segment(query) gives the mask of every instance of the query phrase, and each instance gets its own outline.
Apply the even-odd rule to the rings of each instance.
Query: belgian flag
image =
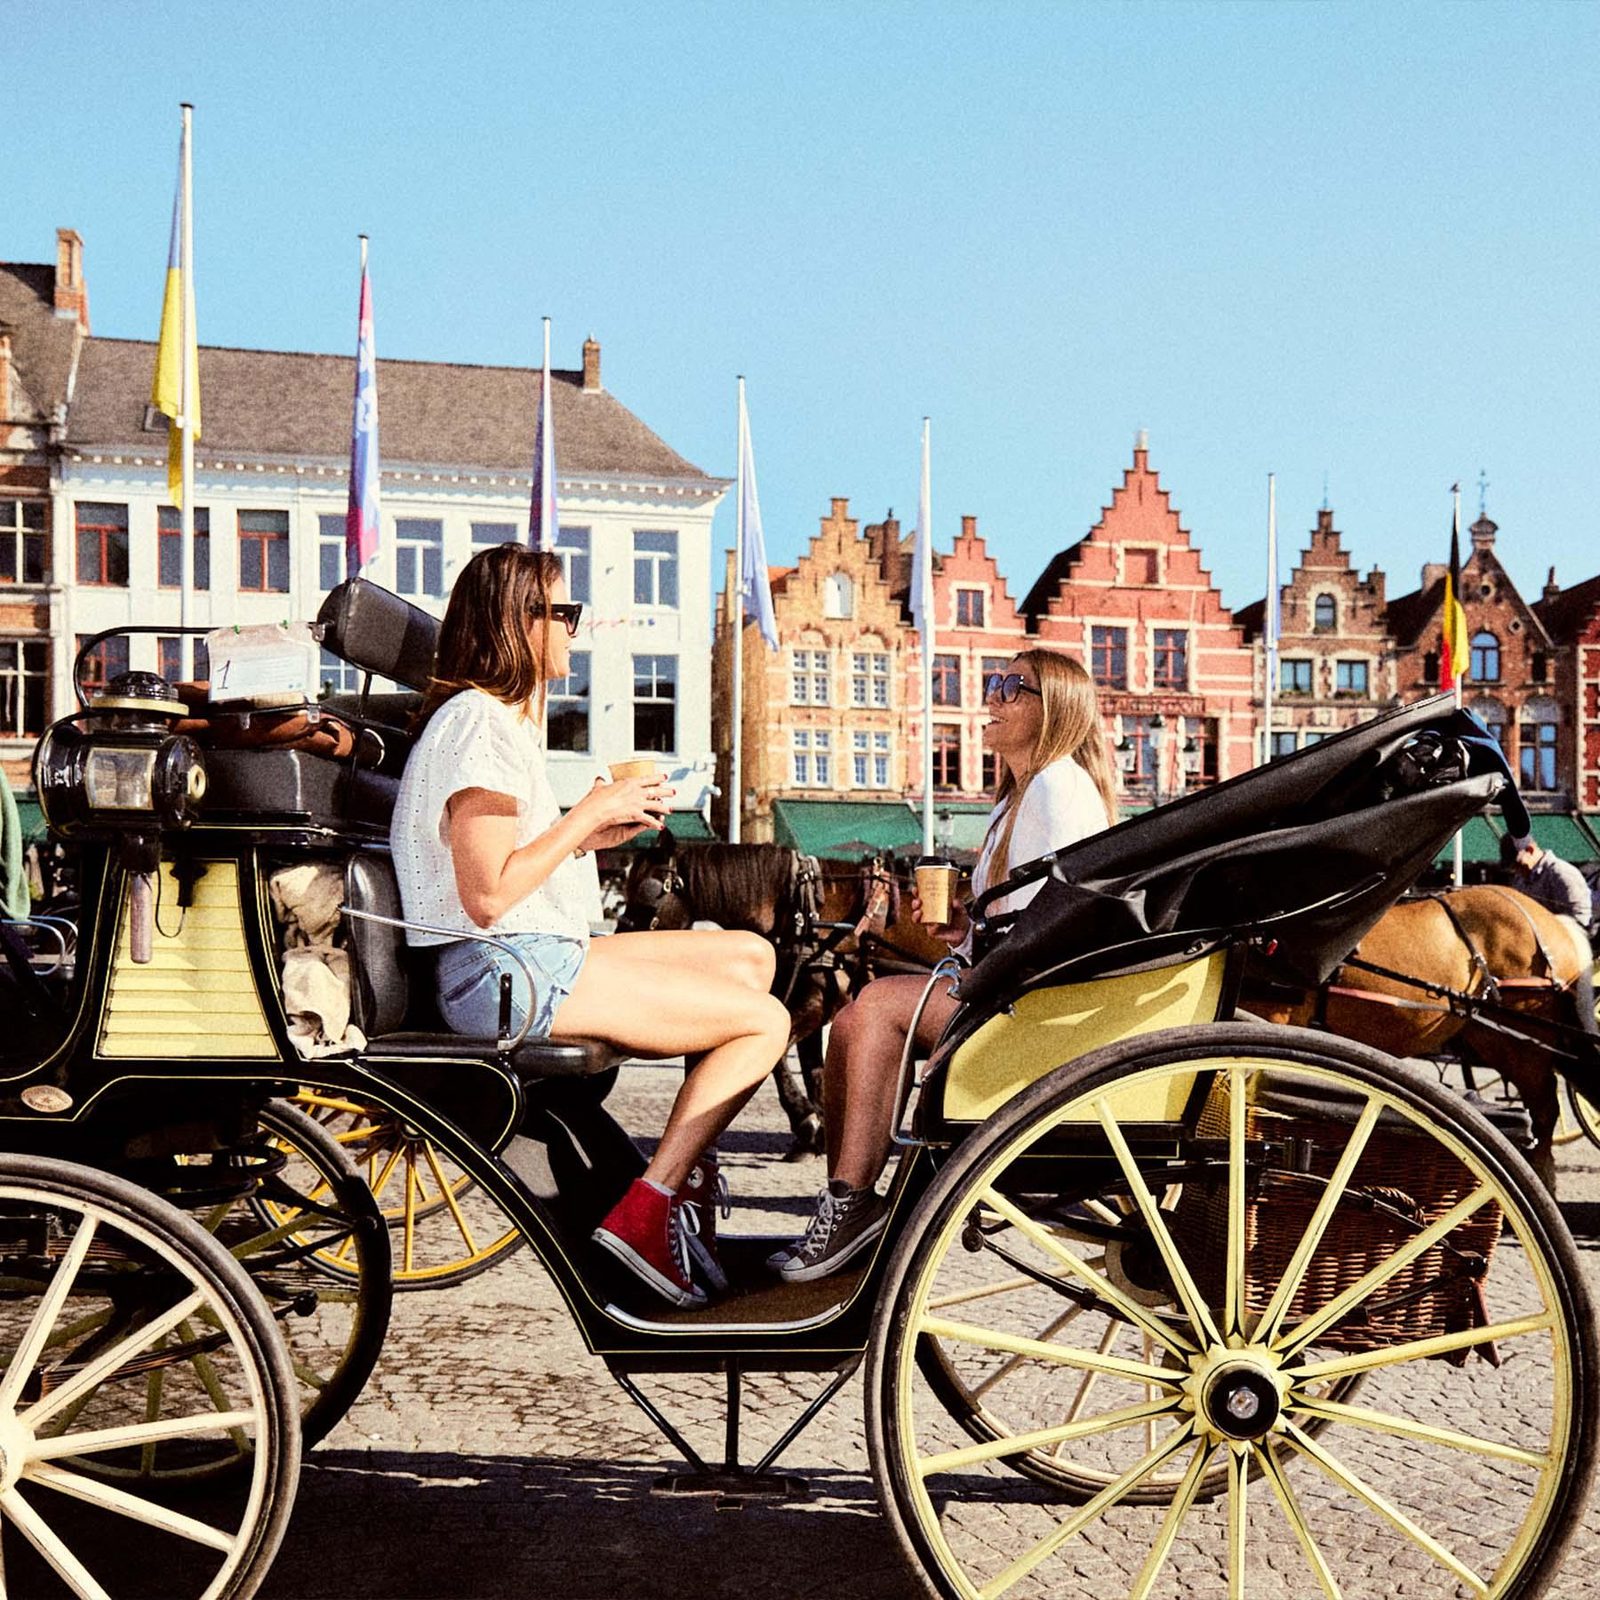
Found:
[[[1446,578],[1441,618],[1440,685],[1443,690],[1459,690],[1468,679],[1469,647],[1465,614],[1461,599],[1461,586],[1459,542],[1459,512],[1453,513],[1449,565]]]

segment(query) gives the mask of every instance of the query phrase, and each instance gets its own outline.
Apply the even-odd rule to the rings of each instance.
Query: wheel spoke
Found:
[[[1168,1390],[1175,1390],[1182,1385],[1177,1372],[1125,1358],[1102,1354],[942,1319],[926,1318],[917,1331],[997,1351],[1019,1354],[1047,1362],[1154,1384]]]
[[[1328,1477],[1361,1500],[1478,1594],[1486,1597],[1490,1591],[1488,1583],[1418,1526],[1415,1522],[1383,1495],[1338,1461],[1315,1440],[1290,1421],[1287,1425],[1287,1436],[1292,1445],[1321,1468]]]
[[[1290,1377],[1299,1382],[1315,1381],[1436,1356],[1488,1342],[1500,1342],[1552,1329],[1555,1319],[1552,1313],[1547,1312],[1515,1320],[1481,1326],[1384,1347],[1308,1362],[1289,1371]]]
[[[1319,1584],[1329,1600],[1342,1600],[1341,1591],[1315,1540],[1283,1467],[1274,1453],[1269,1442],[1257,1450],[1265,1475],[1272,1486],[1288,1521]],[[1239,1592],[1243,1593],[1242,1575]]]
[[[1309,1416],[1371,1429],[1400,1437],[1438,1444],[1547,1471],[1556,1465],[1551,1455],[1419,1422],[1391,1414],[1329,1400],[1309,1397],[1294,1403],[1292,1408]]]
[[[928,1311],[939,1311],[974,1300],[1038,1286],[1038,1280],[1032,1277],[1019,1275],[996,1284],[971,1287],[946,1294],[930,1300],[927,1306]]]
[[[1299,1290],[1336,1208],[1342,1198],[1379,1117],[1382,1107],[1370,1096],[1318,1203],[1256,1329],[1256,1339],[1267,1344],[1275,1338],[1281,1321]]]
[[[1095,1110],[1148,1229],[1193,1327],[1205,1344],[1221,1344],[1222,1340],[1213,1318],[1201,1295],[1131,1152],[1107,1098],[1102,1097],[1095,1101]]]
[[[1245,1574],[1250,1454],[1248,1450],[1230,1448],[1227,1452],[1228,1532],[1228,1572],[1229,1600],[1246,1600]]]
[[[213,1433],[255,1426],[259,1420],[254,1411],[230,1410],[134,1423],[36,1439],[31,1451],[32,1458],[46,1461],[67,1457],[81,1457],[109,1450],[176,1439],[203,1437]]]
[[[1414,1236],[1355,1283],[1278,1338],[1275,1347],[1285,1354],[1292,1354],[1312,1342],[1322,1333],[1342,1320],[1400,1271],[1446,1237],[1494,1197],[1489,1185],[1480,1185],[1438,1220]]]
[[[198,1520],[110,1485],[57,1467],[46,1466],[27,1472],[27,1480],[225,1554],[232,1551],[236,1537]]]
[[[1031,1572],[1070,1539],[1120,1501],[1192,1439],[1192,1425],[1185,1424],[1139,1462],[1097,1494],[1074,1514],[978,1591],[982,1600],[995,1600]]]
[[[476,1256],[480,1249],[459,1206],[454,1190],[446,1180],[438,1160],[437,1153],[430,1141],[423,1146],[426,1159],[470,1255]]]
[[[1029,1358],[1014,1353],[1005,1360],[997,1370],[981,1380],[972,1387],[973,1398],[980,1398]],[[1083,1306],[1074,1305],[1045,1327],[1038,1336],[1042,1339],[1049,1340],[1084,1312]]]
[[[10,1519],[79,1600],[110,1600],[108,1594],[54,1532],[13,1487],[0,1495],[0,1510]]]
[[[96,1225],[94,1218],[85,1216],[79,1225],[21,1339],[0,1385],[0,1414],[14,1408],[26,1381],[31,1374],[75,1281],[95,1235]]]
[[[1242,1333],[1247,1299],[1245,1277],[1246,1196],[1245,1192],[1246,1098],[1245,1071],[1235,1066],[1228,1069],[1229,1101],[1229,1129],[1227,1207],[1227,1234],[1223,1326],[1227,1334]]]
[[[389,1152],[380,1172],[374,1177],[369,1177],[369,1185],[376,1198],[381,1198],[395,1170],[396,1166],[400,1164],[402,1152],[400,1144],[396,1144]],[[376,1171],[380,1153],[376,1147],[369,1158],[369,1171]]]
[[[1152,1550],[1129,1595],[1129,1600],[1148,1600],[1149,1593],[1166,1562],[1175,1538],[1196,1497],[1204,1470],[1215,1448],[1212,1444],[1203,1439],[1196,1446],[1195,1453],[1173,1499],[1156,1537]]]
[[[414,1160],[409,1154],[405,1164],[405,1183],[403,1207],[403,1238],[402,1271],[409,1273],[413,1269],[416,1217],[415,1203],[416,1173]]]
[[[43,1397],[21,1414],[21,1419],[37,1433],[43,1423],[82,1396],[86,1396],[130,1357],[158,1342],[201,1306],[205,1294],[197,1290],[173,1308],[118,1342],[82,1369],[58,1389]]]
[[[1034,1450],[1139,1424],[1150,1418],[1175,1415],[1176,1399],[1164,1398],[1120,1409],[1086,1421],[1073,1422],[979,1443],[919,1459],[916,1465],[917,1473],[923,1478],[986,1461],[1015,1456]]]
[[[1080,1380],[1064,1420],[1068,1422],[1076,1421],[1081,1414],[1089,1393],[1096,1381],[1097,1373],[1092,1370],[1086,1370]],[[1095,1351],[1100,1355],[1106,1355],[1115,1343],[1121,1331],[1120,1325],[1113,1321],[1108,1324]],[[1146,1396],[1150,1395],[1150,1386],[1145,1385]]]
[[[1088,1286],[1098,1298],[1105,1300],[1175,1355],[1186,1357],[1195,1353],[1196,1347],[1179,1331],[1167,1326],[1105,1276],[1077,1256],[1048,1231],[1005,1198],[990,1190],[984,1193],[981,1203],[988,1205],[1047,1253],[1052,1255]]]

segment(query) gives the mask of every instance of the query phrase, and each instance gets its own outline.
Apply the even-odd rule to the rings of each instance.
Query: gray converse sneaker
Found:
[[[819,1193],[816,1209],[804,1236],[786,1251],[775,1253],[767,1263],[787,1282],[804,1282],[826,1277],[842,1268],[881,1234],[887,1219],[887,1204],[871,1188],[858,1190],[834,1179]]]

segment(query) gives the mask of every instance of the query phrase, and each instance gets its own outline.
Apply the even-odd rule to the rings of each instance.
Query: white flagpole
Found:
[[[192,416],[193,404],[190,351],[197,335],[190,318],[190,308],[193,303],[192,188],[191,138],[192,104],[182,103],[182,131],[180,254],[181,291],[180,296],[180,486],[180,629],[186,629],[190,620],[190,571],[194,532],[194,442]],[[185,632],[179,632],[179,669],[182,674],[185,660],[191,656],[192,647]]]
[[[744,376],[737,377],[738,413],[735,561],[729,620],[731,660],[730,753],[728,824],[728,843],[741,843],[743,794],[742,761],[742,706],[744,617],[743,612],[745,521],[745,474],[747,421]]]
[[[1464,880],[1463,830],[1458,830],[1453,840],[1452,861],[1453,886],[1460,889]],[[1462,684],[1466,662],[1453,662],[1453,697],[1456,708],[1461,709],[1464,705]],[[1460,492],[1458,483],[1452,486],[1453,515],[1452,528],[1454,545],[1458,548],[1459,540],[1460,506]],[[1455,593],[1452,586],[1452,602],[1461,607],[1464,619],[1464,605],[1460,595]],[[1453,619],[1447,616],[1444,620],[1447,627],[1453,626]]]
[[[930,857],[934,851],[932,711],[933,656],[935,641],[931,548],[932,540],[930,446],[930,421],[926,416],[923,420],[922,461],[919,512],[920,534],[915,555],[919,568],[918,578],[921,596],[922,756],[922,854]]]
[[[1264,730],[1262,765],[1270,761],[1272,754],[1273,702],[1277,667],[1279,614],[1278,571],[1276,538],[1275,473],[1268,473],[1267,584],[1263,621],[1264,661]]]

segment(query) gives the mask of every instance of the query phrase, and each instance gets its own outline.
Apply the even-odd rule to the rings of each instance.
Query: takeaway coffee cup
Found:
[[[921,920],[927,925],[942,925],[949,922],[952,897],[958,876],[958,868],[951,863],[934,857],[923,857],[918,860],[914,869],[916,890],[921,906]]]
[[[658,766],[655,760],[647,758],[635,758],[609,763],[609,773],[612,781],[617,782],[638,778],[650,779],[657,776]]]

